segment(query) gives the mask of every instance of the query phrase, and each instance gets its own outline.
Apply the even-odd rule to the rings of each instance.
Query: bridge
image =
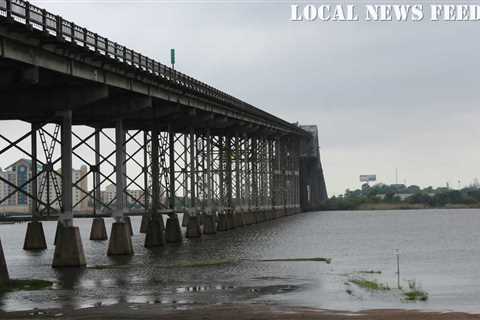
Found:
[[[4,122],[14,120],[28,124],[26,132],[17,138],[1,133],[0,158],[15,149],[27,159],[29,173],[14,183],[0,174],[0,184],[8,185],[9,193],[0,200],[0,204],[13,197],[22,198],[28,205],[31,215],[24,241],[24,250],[41,250],[47,248],[42,223],[47,217],[58,217],[53,267],[75,267],[87,265],[78,228],[74,226],[74,215],[82,204],[88,203],[87,213],[93,218],[90,240],[109,240],[107,255],[133,255],[128,212],[142,213],[142,226],[140,232],[145,233],[145,248],[151,248],[182,241],[182,237],[195,238],[311,210],[317,209],[327,196],[320,159],[317,126],[300,126],[283,120],[217,89],[52,13],[20,0],[0,0],[0,120]],[[0,252],[0,282],[8,276],[3,252]],[[87,168],[75,180],[72,173],[74,163],[81,163]],[[103,219],[105,215],[114,217],[111,233],[108,237]],[[114,189],[112,198],[103,197],[103,191],[107,185]],[[183,213],[183,222],[179,222],[178,213]]]

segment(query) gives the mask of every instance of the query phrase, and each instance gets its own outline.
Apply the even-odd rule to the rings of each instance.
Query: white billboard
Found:
[[[368,174],[370,175],[360,175],[360,182],[371,182],[376,181],[376,175],[372,174]]]

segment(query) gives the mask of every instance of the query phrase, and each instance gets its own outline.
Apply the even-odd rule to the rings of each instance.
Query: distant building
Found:
[[[9,184],[0,179],[0,202],[12,193],[12,195],[0,204],[1,211],[28,212],[32,205],[32,200],[26,193],[32,194],[32,185],[30,182],[21,188],[24,192],[18,191],[11,185],[21,186],[32,178],[31,160],[25,159],[20,159],[3,170],[0,168],[0,177],[9,182]],[[37,189],[40,193],[42,180],[44,180],[45,184],[43,194],[38,197],[45,203],[49,197],[53,208],[59,208],[59,201],[53,202],[57,197],[54,185],[53,179],[49,178],[47,183],[46,174],[40,174],[37,179]],[[88,197],[84,197],[86,193],[73,186],[72,191],[73,204],[76,205],[75,210],[84,210],[88,209]],[[78,170],[72,170],[72,180],[74,183],[78,182],[79,187],[87,192],[88,189],[88,181],[86,177],[80,181],[87,173],[87,167],[83,166]],[[55,179],[59,188],[61,188],[62,184],[60,175],[54,175]],[[38,166],[38,173],[42,170],[42,166]]]

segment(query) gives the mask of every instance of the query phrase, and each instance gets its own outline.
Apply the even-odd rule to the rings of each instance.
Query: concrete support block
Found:
[[[221,232],[223,231],[227,231],[228,229],[227,217],[225,213],[219,213],[218,216],[217,231]]]
[[[42,223],[39,221],[33,221],[28,223],[24,243],[23,250],[44,250],[48,248],[46,243],[45,236]]]
[[[56,268],[67,267],[82,267],[86,265],[86,261],[85,257],[79,229],[78,227],[68,226],[63,226],[57,229],[58,231],[58,236],[57,243],[55,249],[52,267]]]
[[[197,238],[201,237],[201,230],[200,226],[199,217],[197,216],[189,216],[187,222],[186,238]]]
[[[243,227],[245,223],[244,222],[244,217],[243,212],[239,211],[233,213],[234,217],[234,221],[235,227]]]
[[[208,214],[203,216],[203,234],[207,234],[207,235],[216,233],[216,216],[213,214]]]
[[[90,236],[90,240],[97,241],[101,241],[108,240],[108,237],[105,225],[105,223],[104,219],[100,217],[97,217],[93,219],[91,229]]]
[[[227,224],[227,228],[230,230],[235,228],[236,227],[235,224],[233,212],[229,211],[226,214]]]
[[[149,227],[149,222],[151,218],[149,214],[145,213],[142,216],[140,228],[139,232],[144,234],[147,233],[148,225]]]
[[[107,254],[108,256],[121,255],[133,255],[133,247],[129,227],[126,222],[116,222],[112,224],[111,234]]]
[[[62,223],[59,221],[57,221],[56,232],[55,231],[54,245],[57,245],[58,240],[61,233],[64,227]]]
[[[260,211],[258,213],[260,217],[261,222],[265,222],[268,221],[267,218],[266,211],[264,209],[260,209]]]
[[[150,219],[146,233],[144,246],[147,248],[159,247],[164,245],[164,236],[163,231],[164,233],[163,221],[162,221],[158,219]]]
[[[265,217],[265,221],[271,221],[272,219],[272,213],[269,209],[265,209],[264,212]]]
[[[276,210],[275,209],[271,209],[270,212],[271,212],[271,216],[272,220],[274,220],[278,218],[278,215]]]
[[[252,209],[248,211],[248,217],[250,226],[251,225],[259,223],[257,221],[256,212]]]
[[[2,286],[8,284],[9,280],[9,275],[7,266],[5,258],[1,241],[1,238],[0,240],[0,286]]]
[[[168,219],[167,220],[165,230],[165,234],[166,242],[169,243],[177,243],[182,241],[182,237],[180,223],[177,215],[175,214],[170,214]]]
[[[190,214],[188,212],[184,212],[183,214],[182,223],[182,227],[187,227],[188,225],[188,221]]]
[[[124,222],[128,225],[127,226],[131,237],[133,234],[133,230],[132,226],[131,219],[129,216],[125,216],[124,218]]]

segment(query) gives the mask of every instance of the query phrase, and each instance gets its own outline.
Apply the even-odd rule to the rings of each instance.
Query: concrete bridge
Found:
[[[78,227],[74,226],[73,213],[84,200],[92,204],[92,216],[107,213],[114,218],[111,235],[107,237],[104,219],[97,216],[93,220],[90,240],[109,240],[108,255],[133,255],[127,205],[132,202],[143,215],[141,232],[145,233],[145,247],[149,248],[182,241],[182,233],[177,213],[184,213],[185,236],[192,238],[253,224],[308,210],[315,210],[327,196],[320,159],[316,127],[289,123],[191,77],[51,13],[20,0],[0,0],[0,121],[19,120],[29,123],[29,129],[17,139],[1,134],[0,139],[6,146],[0,150],[0,158],[14,149],[30,160],[31,174],[15,184],[0,175],[0,182],[8,185],[12,191],[0,203],[13,196],[28,198],[33,220],[28,224],[24,246],[24,250],[41,250],[47,247],[41,221],[49,214],[59,215],[53,267],[78,267],[86,264]],[[74,161],[87,165],[87,171],[76,181],[71,177]],[[111,199],[102,198],[102,191],[107,184],[114,186],[116,195]],[[8,277],[2,251],[0,255],[0,283]],[[73,199],[71,190],[81,190],[82,199]],[[83,187],[82,180],[92,181],[93,188]],[[139,193],[128,192],[133,186]]]

